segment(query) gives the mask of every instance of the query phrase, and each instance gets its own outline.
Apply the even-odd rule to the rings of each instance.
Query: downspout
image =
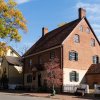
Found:
[[[61,47],[61,68],[63,71],[63,44]],[[63,83],[62,83],[61,90],[62,93],[63,91]],[[63,82],[63,72],[62,74],[62,82]]]

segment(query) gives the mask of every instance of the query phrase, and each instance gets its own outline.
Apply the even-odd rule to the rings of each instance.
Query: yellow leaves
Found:
[[[6,44],[7,43],[1,42],[0,43],[0,57],[4,56],[9,48]]]
[[[1,2],[0,0],[0,11],[8,9],[7,8],[7,4],[3,1]]]
[[[20,41],[21,39],[21,37],[19,33],[19,29],[23,29],[22,30],[27,32],[26,20],[23,15],[21,11],[20,13],[20,10],[17,9],[16,6],[17,5],[15,1],[14,3],[14,0],[6,0],[9,2],[5,2],[5,0],[0,0],[0,38],[9,38],[11,40]]]

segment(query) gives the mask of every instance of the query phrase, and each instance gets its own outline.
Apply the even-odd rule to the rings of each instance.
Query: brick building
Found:
[[[60,67],[63,71],[63,86],[67,84],[75,84],[86,83],[85,75],[87,71],[93,63],[99,63],[100,51],[100,43],[95,34],[93,30],[86,17],[86,10],[82,9],[84,8],[79,8],[79,18],[53,30],[49,32],[47,28],[43,28],[42,31],[42,36],[27,52],[23,55],[24,61],[24,84],[25,86],[29,86],[37,88],[43,85],[44,80],[43,79],[44,75],[45,75],[43,70],[38,70],[44,63],[49,61],[49,59],[54,59],[56,56],[60,61]]]

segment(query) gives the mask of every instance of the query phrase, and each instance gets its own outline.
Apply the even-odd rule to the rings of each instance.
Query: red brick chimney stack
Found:
[[[85,17],[86,17],[86,10],[82,8],[79,8],[79,18],[81,19]]]
[[[48,32],[48,28],[44,27],[42,29],[42,36],[46,35]]]

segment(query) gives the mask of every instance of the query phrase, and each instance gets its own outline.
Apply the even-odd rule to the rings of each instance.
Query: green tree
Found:
[[[3,39],[9,39],[11,41],[15,40],[16,41],[21,41],[21,36],[19,32],[19,28],[20,29],[27,32],[26,20],[25,19],[23,15],[20,10],[17,9],[17,4],[14,0],[10,0],[4,1],[6,0],[0,0],[0,38]],[[3,51],[6,51],[3,49],[7,46],[4,45],[7,45],[1,42],[0,45],[3,45],[1,46],[0,47],[0,55],[1,57],[3,53],[4,55]]]

